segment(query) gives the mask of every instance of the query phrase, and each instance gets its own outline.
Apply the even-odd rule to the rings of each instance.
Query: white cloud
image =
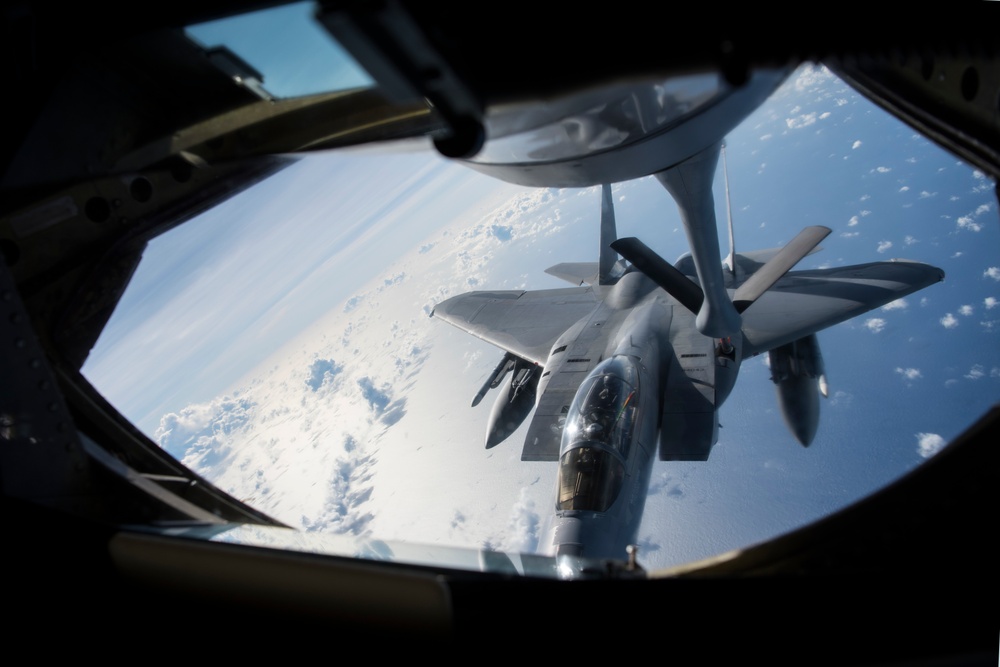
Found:
[[[840,236],[844,238],[853,238],[857,237],[861,233],[857,232],[845,232],[840,235]]]
[[[910,190],[909,186],[902,186],[899,190],[899,192],[906,192]]]
[[[938,193],[936,192],[932,193],[928,191],[924,190],[919,193],[919,198],[924,199],[929,198],[934,196]]]
[[[848,223],[848,226],[855,226],[859,223],[859,219],[857,215],[851,217]]]
[[[535,503],[526,489],[521,489],[519,498],[512,508],[507,527],[500,541],[500,546],[508,550],[521,551],[534,551],[537,547],[539,527],[541,520]]]
[[[963,305],[959,307],[958,311],[961,315],[966,316],[971,316],[974,311],[973,307],[970,305]]]
[[[964,375],[965,378],[971,380],[977,380],[985,376],[985,370],[982,365],[976,364],[970,369],[969,373]]]
[[[976,208],[975,214],[977,217],[990,211],[992,207],[988,204],[982,204]]]
[[[918,440],[918,452],[921,457],[928,458],[932,456],[942,449],[947,443],[940,435],[933,433],[917,433],[916,436]]]
[[[863,143],[859,140],[855,140],[852,145],[852,149],[856,149],[860,147]]]
[[[991,309],[997,306],[999,302],[996,298],[991,296],[984,299],[984,304],[987,309]]]
[[[910,235],[907,235],[904,239],[904,241],[905,245],[910,246],[908,245],[913,245],[919,242],[916,238]]]
[[[891,168],[883,166],[879,166],[873,171],[877,171],[879,173],[887,173],[891,171]]]
[[[877,252],[882,253],[891,248],[893,244],[891,241],[884,240],[879,243],[877,247]]]
[[[958,326],[958,320],[950,313],[945,314],[947,315],[940,319],[940,323],[946,328],[950,329]]]
[[[882,307],[882,310],[888,311],[905,309],[908,307],[908,303],[905,299],[901,298],[893,301],[889,303]]]
[[[991,267],[984,271],[983,276],[985,277],[989,277],[996,281],[1000,281],[1000,267]]]
[[[993,187],[990,182],[990,181],[983,172],[976,170],[973,171],[973,176],[978,182],[973,187],[973,192],[983,192],[992,191]]]
[[[885,328],[886,322],[883,318],[870,318],[865,321],[864,326],[872,332],[875,333],[879,333]]]
[[[763,135],[759,138],[762,141],[766,141],[772,138],[773,134],[768,133]]]
[[[831,406],[842,406],[846,407],[851,405],[853,400],[853,395],[847,392],[840,390],[836,390],[830,398],[829,400]]]
[[[255,405],[253,401],[245,397],[222,396],[205,403],[189,405],[175,413],[171,412],[162,416],[154,437],[158,444],[176,458],[191,466],[202,470],[206,467],[216,465],[230,453],[231,436],[235,431],[249,427]]]
[[[904,368],[898,367],[894,370],[899,374],[902,375],[905,379],[910,380],[914,380],[923,376],[920,370],[915,368]]]
[[[961,216],[957,221],[958,227],[962,229],[967,229],[976,232],[981,231],[982,227],[979,223],[975,222],[970,216]]]
[[[789,129],[799,129],[814,124],[817,119],[817,114],[814,112],[806,114],[802,114],[793,118],[786,119],[786,124]]]

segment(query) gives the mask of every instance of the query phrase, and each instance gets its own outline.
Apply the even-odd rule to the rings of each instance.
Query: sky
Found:
[[[600,188],[536,189],[505,184],[439,158],[430,150],[393,153],[335,152],[311,156],[154,241],[83,372],[100,391],[160,446],[223,489],[302,532],[532,553],[554,500],[555,465],[519,460],[524,427],[496,449],[483,447],[492,394],[474,409],[470,401],[503,352],[428,316],[437,302],[473,289],[545,289],[567,286],[543,270],[559,262],[597,260]],[[764,356],[745,360],[734,392],[720,410],[720,438],[708,462],[656,462],[640,536],[640,562],[651,568],[668,567],[769,539],[844,507],[917,467],[997,402],[1000,391],[1000,227],[992,182],[870,104],[825,69],[806,64],[725,140],[737,250],[779,247],[807,225],[828,225],[834,232],[796,268],[816,268],[901,258],[923,261],[945,269],[946,281],[818,334],[831,387],[812,446],[798,446],[782,422]],[[655,179],[645,178],[613,186],[619,234],[637,236],[669,261],[688,251],[676,206]],[[715,188],[720,225],[726,220],[721,168]]]

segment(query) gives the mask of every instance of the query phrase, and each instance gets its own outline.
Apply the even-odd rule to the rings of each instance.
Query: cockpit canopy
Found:
[[[625,472],[625,465],[634,431],[638,402],[638,370],[633,360],[624,356],[617,356],[600,363],[582,384],[569,410],[562,437],[559,476],[557,510],[574,510],[607,511],[614,502],[620,490]]]

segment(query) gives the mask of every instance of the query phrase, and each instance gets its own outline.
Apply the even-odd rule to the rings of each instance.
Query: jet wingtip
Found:
[[[903,264],[908,264],[924,268],[930,271],[935,283],[936,282],[941,282],[946,278],[946,273],[942,268],[915,260],[900,258],[893,258],[887,261],[892,263]]]

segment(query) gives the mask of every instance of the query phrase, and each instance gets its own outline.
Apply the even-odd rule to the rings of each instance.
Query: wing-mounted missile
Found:
[[[801,445],[808,446],[812,441],[818,428],[819,410],[818,395],[828,396],[828,389],[823,361],[816,335],[812,334],[768,351],[772,380],[776,386],[779,404],[786,425]]]
[[[489,390],[497,388],[507,374],[513,368],[516,357],[509,353],[505,353],[503,358],[491,373],[472,401],[471,406],[474,407],[478,405]]]
[[[508,353],[480,392],[484,394],[488,387],[496,387],[509,374],[493,406],[487,427],[486,448],[492,448],[506,439],[521,425],[534,406],[539,379],[541,374],[538,366]]]

